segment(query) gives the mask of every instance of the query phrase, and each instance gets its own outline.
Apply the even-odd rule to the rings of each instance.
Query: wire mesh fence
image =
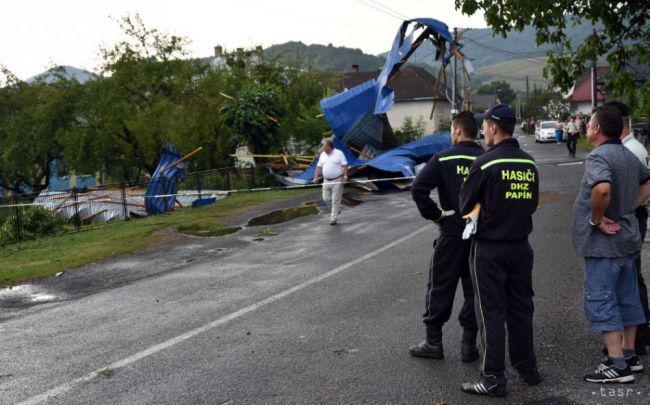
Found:
[[[172,195],[147,196],[146,192],[150,179],[142,179],[116,184],[108,184],[92,188],[42,192],[37,194],[22,193],[0,196],[0,246],[45,236],[56,235],[79,231],[86,226],[147,216],[146,199],[155,198],[168,200],[172,210],[201,205],[195,202],[210,198],[224,197],[226,190],[250,188],[262,185],[268,185],[271,180],[266,176],[262,176],[253,168],[238,168],[234,167],[186,174],[181,182],[177,183],[178,191]]]

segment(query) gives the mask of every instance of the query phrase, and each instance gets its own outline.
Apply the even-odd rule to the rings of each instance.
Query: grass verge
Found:
[[[589,152],[594,149],[594,146],[590,144],[586,137],[579,137],[577,145],[578,149],[587,150],[585,151]]]
[[[191,230],[191,233],[203,231],[216,234],[226,226],[221,222],[222,218],[243,214],[253,207],[262,203],[284,199],[309,192],[311,190],[278,190],[265,192],[234,194],[210,206],[195,209],[189,208],[162,215],[135,220],[106,224],[85,228],[79,232],[44,238],[6,246],[0,249],[0,285],[7,285],[48,276],[64,270],[72,269],[108,258],[128,253],[164,242],[167,237],[160,231],[164,229]]]

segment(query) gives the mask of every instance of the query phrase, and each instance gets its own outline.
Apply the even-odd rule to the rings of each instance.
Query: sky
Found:
[[[138,13],[148,28],[190,39],[190,56],[203,57],[212,55],[215,44],[226,49],[264,47],[289,41],[301,41],[306,44],[329,44],[361,49],[366,53],[377,54],[388,50],[400,23],[404,18],[429,17],[444,21],[449,27],[478,28],[487,27],[481,13],[468,18],[454,9],[454,0],[203,0],[172,1],[168,0],[68,0],[61,2],[46,0],[11,0],[3,3],[0,18],[0,64],[24,80],[56,65],[69,65],[95,72],[102,61],[99,56],[99,47],[110,47],[124,37],[118,23],[120,17]]]

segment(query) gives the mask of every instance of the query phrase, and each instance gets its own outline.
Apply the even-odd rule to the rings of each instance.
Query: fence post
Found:
[[[129,219],[127,201],[126,191],[126,187],[125,183],[121,183],[121,193],[122,199],[123,213],[126,221],[130,220]]]
[[[20,207],[18,206],[19,202],[17,191],[13,193],[14,200],[15,230],[15,236],[16,242],[22,240],[22,226]]]
[[[196,183],[198,194],[198,199],[201,199],[202,197],[202,181],[201,174],[199,173],[197,174],[196,175]]]
[[[73,223],[78,231],[81,225],[81,220],[79,215],[78,202],[78,191],[76,187],[73,187],[72,192],[74,211],[75,213],[73,219]]]

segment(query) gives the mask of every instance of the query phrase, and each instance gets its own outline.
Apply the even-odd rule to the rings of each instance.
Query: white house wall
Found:
[[[402,125],[406,116],[410,117],[415,125],[421,117],[426,124],[425,134],[429,134],[437,130],[440,125],[440,121],[450,121],[451,117],[451,105],[448,101],[437,100],[433,119],[429,119],[433,104],[432,100],[425,100],[421,101],[402,101],[396,102],[390,111],[388,111],[387,116],[394,131],[399,129]]]
[[[591,115],[592,106],[591,101],[587,102],[583,102],[577,103],[574,104],[575,108],[574,114],[575,113],[583,113],[583,115],[587,115],[587,116]]]

